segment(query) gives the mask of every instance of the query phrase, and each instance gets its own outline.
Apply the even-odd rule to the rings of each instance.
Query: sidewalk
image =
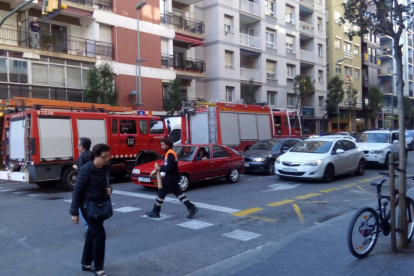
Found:
[[[396,254],[391,252],[390,235],[386,237],[380,236],[374,249],[369,256],[361,260],[352,256],[348,249],[346,237],[349,222],[355,212],[354,211],[322,223],[286,237],[282,242],[270,243],[243,253],[234,257],[187,275],[196,276],[224,275],[241,276],[251,276],[255,275],[266,276],[308,276],[319,275],[324,276],[359,275],[363,276],[392,275],[414,275],[414,240],[409,244],[409,248],[403,250]],[[414,188],[407,194],[414,199]],[[374,203],[367,205],[374,207]]]

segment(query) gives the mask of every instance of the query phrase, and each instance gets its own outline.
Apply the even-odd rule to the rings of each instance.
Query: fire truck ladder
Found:
[[[31,114],[27,114],[25,120],[24,119],[25,127],[25,158],[26,164],[30,164],[31,144],[31,140],[30,136],[31,132]]]
[[[209,143],[217,143],[217,131],[216,116],[216,112],[215,107],[208,107],[208,123]]]

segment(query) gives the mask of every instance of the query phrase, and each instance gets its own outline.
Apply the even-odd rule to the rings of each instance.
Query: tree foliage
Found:
[[[163,99],[164,101],[164,109],[167,113],[167,115],[172,115],[182,107],[182,103],[183,97],[182,99],[181,85],[181,81],[180,79],[176,79],[171,81],[169,86],[168,88],[168,92],[167,97]]]
[[[358,101],[358,90],[352,87],[354,86],[350,85],[349,85],[344,94],[344,104],[346,111],[347,109],[349,113],[350,112],[356,109]]]
[[[414,109],[412,101],[408,96],[404,96],[404,108],[406,117],[409,117],[413,115]]]
[[[338,105],[343,101],[344,96],[345,92],[344,93],[343,85],[344,81],[340,79],[339,75],[332,78],[328,84],[328,91],[327,98],[325,102],[326,104],[325,108],[329,116],[336,113]]]
[[[114,78],[114,71],[112,67],[109,63],[103,63],[97,66],[93,66],[88,72],[87,81],[85,89],[85,97],[87,102],[113,105],[117,105],[118,91],[115,85]]]
[[[372,112],[368,112],[369,116],[372,118],[377,118],[378,116],[379,111],[381,110],[381,106],[383,102],[384,96],[382,92],[379,87],[375,86],[369,89],[367,96],[368,101],[368,105],[371,111]]]
[[[247,104],[252,104],[256,103],[255,87],[253,81],[253,79],[252,78],[249,82],[248,86],[245,87],[241,93],[241,97],[245,102]]]
[[[307,106],[309,101],[310,97],[315,91],[314,83],[309,76],[303,75],[296,75],[293,82],[294,88],[294,93],[297,99],[296,105],[296,109],[300,108],[301,111],[303,106]]]

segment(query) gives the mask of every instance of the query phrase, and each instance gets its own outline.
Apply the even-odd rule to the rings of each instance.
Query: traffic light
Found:
[[[42,14],[42,20],[43,22],[52,18],[61,13],[60,12],[60,11],[67,8],[68,7],[60,2],[63,0],[45,0],[43,1]]]

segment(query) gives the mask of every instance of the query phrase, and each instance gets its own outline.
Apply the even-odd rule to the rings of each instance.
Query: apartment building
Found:
[[[323,109],[326,96],[326,53],[325,6],[322,0],[279,1],[269,0],[205,0],[194,4],[195,13],[200,20],[204,21],[205,29],[205,36],[204,47],[195,50],[196,56],[208,62],[206,67],[205,78],[197,79],[196,83],[196,97],[208,100],[223,100],[227,102],[236,102],[245,97],[247,90],[254,90],[255,102],[265,102],[270,105],[281,108],[297,108],[293,87],[293,80],[295,76],[300,74],[308,76],[315,81],[315,91],[309,98],[305,106],[300,107],[304,120],[304,133],[320,133],[320,120],[325,113]]]
[[[356,109],[351,111],[351,117],[348,112],[349,106],[346,97],[340,105],[340,112],[339,125],[340,131],[357,131],[357,121],[364,120],[364,117],[357,117],[357,111],[362,109],[362,76],[361,72],[362,66],[361,56],[362,54],[361,50],[362,42],[360,37],[354,37],[352,42],[345,33],[347,29],[351,28],[350,24],[343,24],[339,21],[343,13],[343,8],[340,6],[341,2],[336,0],[326,0],[327,20],[326,19],[327,33],[327,38],[328,56],[327,60],[328,74],[327,73],[328,82],[335,76],[339,76],[344,82],[343,87],[345,91],[351,88],[358,90],[357,98],[358,97]],[[330,121],[330,130],[334,131],[338,131],[338,121],[337,116],[333,116]]]

